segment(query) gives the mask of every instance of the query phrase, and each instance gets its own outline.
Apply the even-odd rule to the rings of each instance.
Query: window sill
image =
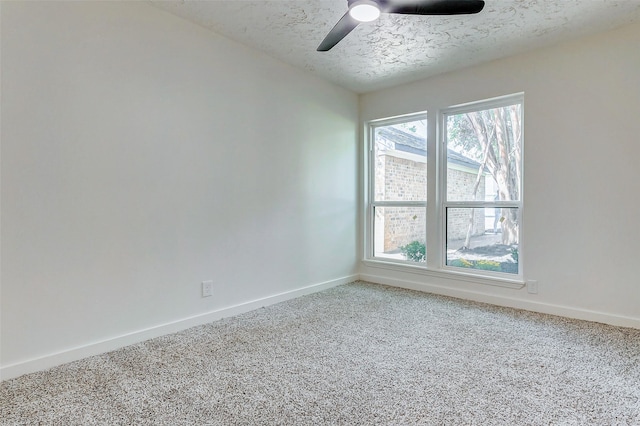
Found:
[[[470,273],[439,269],[439,270],[430,269],[425,266],[418,266],[410,264],[403,264],[378,260],[366,259],[362,261],[366,266],[396,271],[452,280],[469,282],[477,284],[487,285],[515,289],[523,289],[525,285],[521,278],[513,279],[498,277],[489,277]]]

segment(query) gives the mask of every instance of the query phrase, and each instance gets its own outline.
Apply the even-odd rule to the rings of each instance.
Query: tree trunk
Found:
[[[519,199],[520,163],[520,144],[521,132],[517,107],[510,108],[500,108],[478,112],[471,112],[466,115],[483,152],[483,164],[497,183],[499,195],[499,200],[508,201]],[[508,245],[517,243],[518,235],[517,209],[500,208],[501,216],[500,220],[502,232],[502,243]],[[468,247],[473,225],[473,211],[471,212],[469,226],[464,246]],[[512,171],[510,158],[513,153],[515,167]],[[513,131],[509,132],[508,119],[515,120],[510,127]]]
[[[483,146],[483,160],[478,170],[475,183],[473,188],[472,195],[473,200],[475,200],[479,186],[479,185],[482,180],[482,176],[486,167],[489,156],[488,157],[489,152],[490,144],[485,142]],[[464,246],[466,248],[470,248],[470,242],[473,230],[475,218],[475,209],[471,209],[469,217],[469,221]]]

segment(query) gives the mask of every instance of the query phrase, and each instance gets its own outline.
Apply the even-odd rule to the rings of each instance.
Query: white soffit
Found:
[[[603,31],[640,20],[640,0],[487,0],[484,10],[476,15],[440,16],[415,16],[383,14],[378,21],[361,24],[329,52],[317,52],[316,48],[330,30],[347,10],[347,0],[296,0],[232,1],[212,0],[208,1],[180,0],[171,1],[151,0],[153,5],[290,64],[359,93],[367,92],[457,69],[530,50],[587,34]]]

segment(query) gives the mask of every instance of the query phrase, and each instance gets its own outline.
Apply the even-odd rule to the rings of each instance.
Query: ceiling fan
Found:
[[[370,22],[375,20],[383,13],[392,13],[410,15],[443,15],[474,14],[480,12],[486,3],[482,0],[358,0],[348,0],[348,11],[331,30],[318,47],[317,51],[328,51],[339,42],[362,22]]]

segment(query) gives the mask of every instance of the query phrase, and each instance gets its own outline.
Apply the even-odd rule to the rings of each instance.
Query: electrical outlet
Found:
[[[208,297],[213,296],[213,281],[208,280],[210,281],[204,281],[201,283],[202,297]]]
[[[533,294],[537,294],[538,292],[538,281],[536,280],[527,280],[526,285],[527,283],[527,289],[528,293]]]

